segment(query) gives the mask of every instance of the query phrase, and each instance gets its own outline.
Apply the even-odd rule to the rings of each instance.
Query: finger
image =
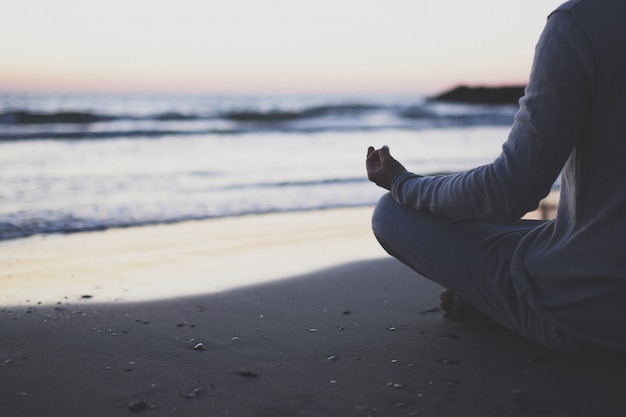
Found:
[[[381,159],[391,159],[390,151],[388,146],[386,145],[385,145],[380,149]]]
[[[375,148],[371,146],[369,146],[367,152],[367,157],[369,157],[375,150]]]

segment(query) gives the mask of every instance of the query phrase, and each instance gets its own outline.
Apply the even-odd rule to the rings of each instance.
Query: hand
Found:
[[[393,178],[398,174],[406,171],[403,165],[392,157],[387,146],[383,146],[381,149],[377,150],[370,146],[367,151],[366,168],[369,180],[375,183],[379,186],[390,191]]]

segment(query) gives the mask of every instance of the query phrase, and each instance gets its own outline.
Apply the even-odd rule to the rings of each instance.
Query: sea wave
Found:
[[[0,133],[0,141],[37,140],[73,140],[96,139],[135,138],[156,138],[170,136],[201,135],[206,134],[219,135],[244,133],[240,130],[228,129],[180,130],[171,130],[158,129],[154,130],[135,130],[101,131],[49,131]]]
[[[515,110],[514,106],[490,106],[447,104],[426,102],[415,104],[377,104],[356,102],[352,103],[307,106],[296,108],[275,106],[267,108],[251,106],[247,107],[192,111],[155,111],[140,115],[110,112],[86,111],[35,111],[22,109],[0,112],[0,141],[31,140],[57,140],[131,138],[151,138],[174,135],[232,135],[268,131],[286,133],[313,133],[333,131],[353,131],[394,129],[407,130],[418,130],[426,128],[490,125],[511,125]]]
[[[494,143],[499,144],[513,120],[515,107],[440,103],[417,97],[250,97],[54,94],[0,94],[0,222],[0,241],[40,234],[68,233],[274,212],[313,210],[375,204],[383,191],[369,183],[364,172],[361,153],[368,144],[387,143],[395,149],[404,148],[403,162],[420,167],[420,172],[459,170],[490,160]]]
[[[240,184],[233,184],[223,187],[224,190],[233,190],[237,189],[239,190],[249,188],[255,189],[266,188],[302,187],[336,185],[346,185],[356,183],[366,183],[368,180],[362,176],[359,177],[343,178],[315,179],[309,180],[278,181],[276,182],[263,182]]]
[[[103,219],[97,219],[86,217],[82,218],[71,214],[57,213],[57,217],[39,218],[24,218],[14,221],[0,221],[0,242],[40,235],[67,234],[102,231],[112,229],[183,223],[183,222],[207,220],[225,218],[233,218],[251,215],[260,215],[276,213],[304,212],[309,211],[327,210],[339,208],[351,208],[371,206],[371,203],[362,203],[358,202],[351,204],[347,203],[323,204],[311,205],[307,207],[284,207],[250,208],[229,213],[215,214],[190,214],[170,217],[135,219],[120,217],[111,217]]]
[[[277,109],[263,110],[247,109],[229,110],[214,114],[198,113],[162,112],[138,116],[127,114],[102,114],[95,112],[64,111],[58,112],[36,112],[25,110],[8,111],[0,113],[0,125],[9,126],[15,125],[66,124],[88,124],[115,121],[172,121],[227,120],[238,122],[276,122],[322,118],[330,118],[337,117],[352,118],[371,114],[375,112],[388,114],[399,118],[414,119],[473,117],[479,118],[505,116],[510,119],[511,113],[510,106],[486,106],[464,105],[447,105],[443,111],[429,104],[405,106],[387,106],[371,104],[346,104],[344,105],[334,105],[316,106],[299,110],[287,110]]]
[[[87,124],[111,121],[133,121],[144,120],[167,121],[210,120],[221,119],[242,122],[274,122],[336,116],[354,116],[378,110],[384,110],[384,106],[365,104],[346,104],[342,105],[332,105],[316,106],[299,110],[275,109],[266,110],[250,109],[236,109],[213,113],[209,112],[189,113],[187,114],[173,111],[161,112],[144,115],[118,114],[102,114],[95,112],[63,111],[57,112],[35,112],[27,110],[14,110],[0,113],[0,125],[27,125],[50,124]]]
[[[53,124],[85,124],[106,121],[114,119],[113,117],[85,112],[66,111],[47,113],[32,112],[24,110],[20,110],[0,113],[0,124],[9,125]]]

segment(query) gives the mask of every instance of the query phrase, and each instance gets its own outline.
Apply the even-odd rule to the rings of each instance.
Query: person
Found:
[[[463,173],[437,176],[421,176],[410,172],[391,155],[388,147],[368,148],[366,163],[368,179],[390,191],[378,201],[372,219],[373,232],[385,250],[417,272],[438,283],[449,291],[442,301],[449,305],[452,293],[484,314],[538,345],[569,354],[596,357],[624,357],[626,350],[626,147],[626,2],[619,0],[573,0],[563,4],[550,15],[536,46],[531,74],[509,135],[499,156],[491,163]],[[556,218],[549,220],[520,220],[524,214],[534,209],[549,192],[561,174],[561,192]]]

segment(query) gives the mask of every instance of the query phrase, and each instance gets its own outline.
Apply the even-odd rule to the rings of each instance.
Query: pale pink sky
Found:
[[[181,0],[173,1],[151,0],[9,0],[3,6],[0,30],[0,91],[136,91],[259,94],[280,93],[429,93],[461,83],[477,84],[526,83],[534,47],[548,15],[562,0],[378,0]]]

